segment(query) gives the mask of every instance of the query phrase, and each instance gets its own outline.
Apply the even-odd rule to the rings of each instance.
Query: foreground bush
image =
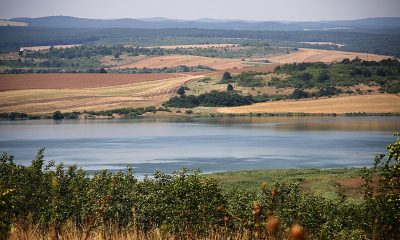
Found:
[[[388,156],[378,155],[373,169],[365,169],[364,177],[366,181],[364,202],[358,203],[350,202],[341,192],[337,198],[328,199],[317,195],[305,194],[298,183],[285,182],[263,183],[259,191],[232,190],[228,191],[220,188],[218,182],[195,171],[184,170],[168,175],[157,171],[153,177],[139,181],[135,178],[131,168],[114,174],[105,170],[90,176],[84,171],[74,166],[66,166],[52,162],[45,163],[44,150],[40,149],[36,157],[28,167],[15,164],[11,155],[3,154],[0,159],[0,238],[6,238],[8,234],[12,239],[37,239],[61,237],[65,239],[127,239],[228,239],[325,239],[396,239],[400,234],[400,174],[399,170],[400,152],[400,138],[388,147]]]

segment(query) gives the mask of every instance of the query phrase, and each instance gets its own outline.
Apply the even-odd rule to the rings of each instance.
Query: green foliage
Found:
[[[97,111],[86,111],[85,113],[92,115],[112,116],[114,114],[119,114],[124,116],[128,118],[134,118],[142,115],[149,112],[154,113],[158,111],[169,111],[169,109],[162,108],[158,108],[158,109],[154,106],[149,106],[151,107],[141,108],[122,108],[109,110]]]
[[[230,92],[234,90],[233,85],[232,84],[228,84],[227,87],[227,91]]]
[[[154,228],[182,239],[203,235],[217,229],[241,232],[245,229],[257,232],[264,224],[268,217],[273,216],[278,219],[283,229],[280,234],[285,234],[285,230],[295,224],[300,224],[306,231],[309,239],[397,239],[400,233],[399,223],[400,189],[400,137],[395,142],[389,145],[387,155],[377,155],[373,169],[364,169],[365,189],[364,201],[356,203],[349,200],[341,190],[336,197],[331,198],[305,193],[298,182],[286,181],[263,183],[260,190],[242,188],[223,191],[219,182],[196,171],[181,170],[168,175],[157,171],[152,178],[146,178],[140,181],[136,179],[130,166],[125,172],[112,173],[106,170],[98,172],[89,178],[87,173],[73,165],[69,166],[44,161],[44,149],[39,149],[37,155],[28,167],[15,164],[12,156],[4,153],[0,158],[0,236],[5,238],[10,230],[10,225],[18,221],[18,224],[36,226],[40,232],[54,231],[57,235],[68,220],[81,231],[85,227],[101,229],[106,232],[111,232],[111,226],[116,231],[123,229],[138,229],[144,232]]]
[[[64,118],[63,114],[59,111],[55,111],[53,114],[53,120],[60,120]]]
[[[364,185],[365,193],[365,199],[366,203],[365,208],[365,212],[366,224],[369,226],[368,231],[370,238],[375,239],[396,239],[400,234],[400,229],[399,225],[400,219],[400,214],[399,210],[400,206],[400,138],[398,137],[394,143],[390,144],[387,148],[388,152],[387,156],[383,154],[378,154],[375,159],[374,167],[371,169],[365,169],[363,177],[367,183]],[[400,136],[398,132],[394,136]]]
[[[134,176],[131,167],[125,173],[121,172],[113,174],[106,170],[96,173],[93,177],[89,177],[86,172],[74,165],[66,167],[62,163],[57,165],[50,161],[46,166],[43,153],[44,149],[40,149],[37,156],[32,162],[30,166],[21,166],[14,164],[12,156],[4,154],[0,160],[0,183],[2,183],[2,189],[15,189],[15,193],[7,190],[1,193],[0,198],[1,214],[8,216],[1,220],[1,234],[6,234],[9,230],[10,223],[19,219],[31,224],[38,225],[44,232],[53,226],[57,232],[67,220],[72,220],[77,227],[88,223],[90,227],[97,227],[108,228],[111,224],[125,228],[132,227],[134,219],[140,219],[136,226],[142,229],[150,229],[154,227],[164,227],[173,233],[178,234],[190,232],[198,234],[205,233],[209,226],[218,224],[220,213],[216,212],[215,208],[223,203],[222,194],[217,182],[202,175],[195,171],[184,170],[168,175],[159,172],[155,173],[154,178],[146,178],[139,183]]]
[[[316,96],[327,96],[339,94],[341,92],[337,89],[335,90],[332,88],[353,86],[359,84],[368,84],[375,83],[381,86],[384,91],[391,93],[395,93],[399,92],[400,73],[400,62],[396,59],[388,59],[377,62],[373,61],[364,61],[357,58],[353,60],[346,59],[339,63],[328,65],[321,63],[302,63],[286,64],[275,69],[275,73],[285,74],[289,74],[289,77],[285,79],[272,79],[268,84],[275,87],[282,88],[290,87],[295,88],[316,88],[321,91]]]
[[[5,188],[4,187],[2,182],[0,182],[0,239],[7,239],[8,234],[11,229],[12,219],[12,214],[13,206],[11,202],[11,198],[14,190]]]
[[[213,91],[211,92],[202,94],[198,96],[190,95],[188,96],[174,97],[165,102],[164,106],[170,107],[187,108],[191,108],[199,106],[213,107],[224,106],[237,106],[248,105],[254,102],[251,96],[243,96],[236,93],[230,92],[223,92]]]
[[[264,75],[267,73],[259,72],[243,72],[229,79],[224,79],[224,78],[218,83],[222,84],[233,83],[233,82],[237,83],[238,86],[249,87],[261,87],[266,85],[265,81],[262,79],[262,75]]]
[[[309,93],[301,89],[295,89],[292,94],[291,97],[295,99],[306,98],[307,98],[311,95]]]
[[[221,83],[222,83],[226,84],[232,82],[232,77],[230,73],[228,72],[224,72],[224,73],[220,82]]]
[[[29,115],[25,113],[15,112],[11,112],[9,113],[0,113],[0,119],[7,119],[12,120],[21,119],[25,119],[29,118]]]
[[[177,91],[177,94],[182,97],[183,96],[185,95],[185,89],[182,85]]]

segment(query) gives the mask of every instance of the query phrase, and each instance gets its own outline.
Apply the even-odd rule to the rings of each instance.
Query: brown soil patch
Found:
[[[390,56],[372,54],[354,52],[350,52],[327,50],[320,50],[316,49],[300,48],[299,51],[293,52],[289,54],[284,54],[268,58],[268,60],[274,63],[281,63],[281,64],[298,62],[296,63],[305,62],[323,62],[327,63],[336,62],[340,61],[348,57],[351,60],[357,57],[365,60],[374,61],[379,61],[383,59],[392,58],[394,57]]]
[[[153,68],[176,67],[181,65],[190,66],[196,66],[201,65],[210,67],[218,70],[222,70],[236,68],[241,68],[247,66],[239,59],[215,58],[198,56],[186,55],[171,55],[167,56],[161,56],[151,57],[137,61],[137,62],[116,67],[116,69],[131,68]]]
[[[345,192],[351,196],[355,196],[357,195],[361,196],[363,194],[363,190],[362,186],[365,184],[365,180],[359,177],[355,178],[349,178],[338,180],[337,183],[340,184],[340,185]],[[377,189],[379,182],[379,177],[373,177],[371,185],[371,187],[375,190]]]
[[[222,113],[297,113],[301,112],[304,113],[333,113],[342,114],[352,112],[383,113],[389,112],[396,113],[400,113],[400,95],[388,94],[378,94],[376,95],[367,95],[345,96],[317,99],[291,100],[272,102],[257,103],[252,105],[237,107],[231,107],[217,108],[216,111]]]
[[[19,75],[4,74],[0,75],[0,91],[12,90],[35,89],[70,89],[91,88],[111,86],[129,84],[164,79],[173,78],[183,75],[164,73],[157,73],[153,74],[17,74]]]

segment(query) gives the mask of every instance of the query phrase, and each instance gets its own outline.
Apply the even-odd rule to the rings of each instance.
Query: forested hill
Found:
[[[135,19],[130,18],[118,19],[97,19],[79,18],[67,16],[47,16],[49,17],[29,18],[14,18],[8,20],[26,23],[30,26],[39,27],[73,28],[135,28],[154,29],[177,28],[190,28],[213,29],[240,30],[273,30],[292,31],[315,30],[322,30],[326,31],[331,30],[371,31],[375,32],[384,30],[391,31],[400,29],[400,17],[371,18],[355,20],[327,21],[305,22],[290,22],[268,21],[252,21],[254,22],[239,20],[219,20],[206,18],[195,20],[178,20],[162,18],[157,18]]]

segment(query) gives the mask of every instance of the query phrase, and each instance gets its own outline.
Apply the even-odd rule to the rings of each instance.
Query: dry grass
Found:
[[[122,65],[114,68],[117,69],[130,68],[153,68],[176,67],[181,65],[190,66],[196,66],[201,65],[210,67],[218,70],[222,70],[236,68],[242,68],[248,65],[239,59],[215,58],[198,56],[186,55],[169,55],[167,56],[163,56],[149,57],[130,64]]]
[[[328,63],[340,61],[346,58],[353,59],[357,57],[365,60],[374,61],[378,61],[384,59],[390,58],[391,56],[380,55],[364,53],[350,52],[327,50],[310,49],[306,48],[300,48],[299,51],[296,51],[289,54],[285,54],[274,56],[267,59],[274,63],[278,63],[285,64],[283,63],[306,62],[321,62]]]
[[[158,73],[150,74],[60,74],[20,74],[16,75],[8,74],[4,74],[0,75],[0,91],[13,90],[38,89],[71,89],[92,88],[112,86],[128,84],[158,80],[171,78],[175,78],[179,76],[184,76],[181,74]]]
[[[274,102],[257,103],[249,106],[217,108],[215,111],[222,113],[294,113],[298,112],[307,113],[333,113],[342,114],[352,112],[383,113],[391,112],[394,113],[400,113],[400,95],[388,94],[380,94],[378,95],[368,95],[346,96],[342,96],[329,98],[298,100],[290,100]]]
[[[61,230],[58,234],[52,229],[44,233],[37,227],[29,225],[27,228],[23,228],[20,224],[14,224],[8,239],[11,240],[34,240],[53,239],[74,240],[78,239],[93,240],[101,240],[105,239],[116,240],[158,240],[162,239],[169,240],[185,239],[214,240],[224,240],[228,239],[235,240],[254,240],[254,232],[247,229],[240,231],[231,231],[224,227],[217,229],[210,228],[206,236],[195,236],[189,232],[185,234],[176,236],[164,230],[157,228],[152,229],[145,232],[131,228],[125,229],[121,229],[117,226],[109,226],[101,228],[102,227],[97,228],[85,227],[81,229],[76,228],[72,223],[68,222],[62,226]],[[262,229],[265,240],[270,240],[287,239],[287,233],[285,232],[279,237],[275,237],[265,230]]]
[[[185,75],[172,78],[157,80],[140,82],[122,85],[92,88],[70,89],[39,89],[17,90],[4,91],[0,93],[0,112],[8,112],[15,111],[28,113],[32,114],[53,112],[57,110],[65,112],[92,110],[103,110],[127,107],[140,107],[154,105],[158,105],[167,100],[172,96],[181,85],[187,82],[203,77],[202,75],[196,76]]]

